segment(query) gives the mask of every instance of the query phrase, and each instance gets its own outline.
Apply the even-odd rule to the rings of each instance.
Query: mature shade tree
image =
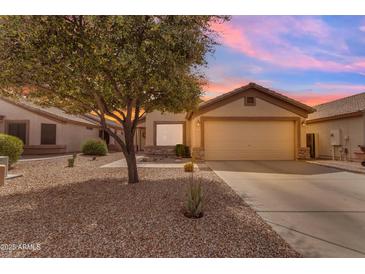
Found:
[[[133,138],[136,130],[137,123],[144,113],[156,110],[176,113],[194,108],[202,94],[201,85],[205,80],[201,68],[206,65],[206,56],[214,51],[215,39],[216,35],[212,28],[212,24],[222,23],[230,18],[218,16],[3,16],[0,22],[0,90],[5,95],[20,95],[27,88],[28,98],[39,104],[57,106],[71,113],[80,114],[95,112],[99,117],[102,128],[120,144],[128,166],[128,183],[138,183],[138,176]],[[119,122],[124,133],[124,139],[108,127],[105,116],[110,116]]]

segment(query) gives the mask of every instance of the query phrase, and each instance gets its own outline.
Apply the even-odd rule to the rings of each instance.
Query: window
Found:
[[[56,124],[43,124],[42,122],[41,127],[41,145],[55,145],[56,143]]]
[[[256,102],[255,97],[254,97],[248,96],[250,97],[245,97],[245,106],[255,106],[256,104]]]
[[[26,144],[27,134],[27,126],[26,122],[8,122],[7,125],[7,134],[18,137],[18,138],[22,140],[24,144]]]
[[[179,124],[156,124],[156,145],[159,146],[174,146],[177,144],[182,144],[183,142],[183,124],[181,123]]]

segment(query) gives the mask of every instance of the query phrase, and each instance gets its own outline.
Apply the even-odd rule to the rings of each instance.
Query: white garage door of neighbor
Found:
[[[294,121],[204,121],[204,136],[205,160],[294,160],[295,133],[294,128]]]

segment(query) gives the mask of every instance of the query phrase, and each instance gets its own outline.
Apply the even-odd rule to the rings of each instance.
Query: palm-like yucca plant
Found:
[[[196,182],[191,182],[188,189],[187,196],[186,213],[185,215],[190,218],[199,218],[203,216],[203,197],[201,184],[200,182],[194,183]]]

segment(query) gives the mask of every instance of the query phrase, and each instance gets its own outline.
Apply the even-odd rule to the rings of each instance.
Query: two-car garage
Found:
[[[212,119],[204,121],[203,125],[204,129],[203,139],[205,155],[205,160],[291,160],[295,159],[296,134],[295,129],[295,120],[288,120],[242,119]]]
[[[192,148],[199,151],[198,157],[209,160],[295,160],[305,154],[305,120],[314,109],[293,99],[251,82],[247,85],[204,102],[200,104],[198,109],[190,113],[188,117],[190,126],[190,144]]]

